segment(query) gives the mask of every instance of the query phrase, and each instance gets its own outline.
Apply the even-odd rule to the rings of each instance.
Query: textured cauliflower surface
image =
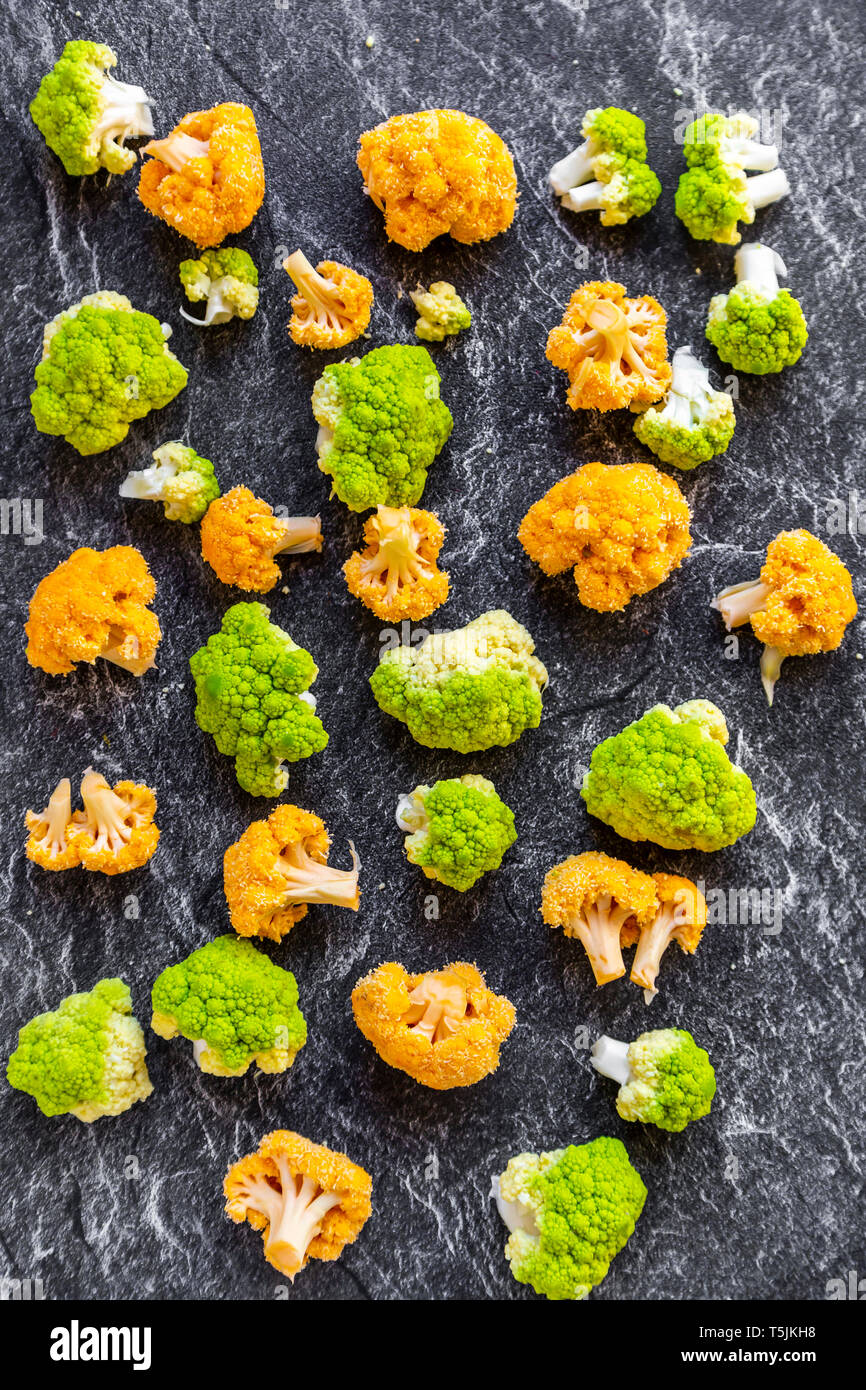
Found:
[[[656,886],[651,876],[633,868],[625,862],[600,852],[591,851],[568,858],[548,871],[543,884],[541,904],[542,919],[550,927],[561,928],[567,937],[578,938],[586,951],[597,984],[602,985],[625,974],[622,950],[630,926],[638,931],[651,922],[657,911]]]
[[[392,508],[379,506],[375,515],[367,519],[364,526],[365,550],[353,552],[343,569],[348,589],[384,622],[418,621],[428,616],[448,598],[450,576],[438,568],[437,560],[446,533],[435,513],[415,508]]]
[[[777,648],[787,656],[816,654],[837,649],[857,611],[850,572],[844,564],[823,542],[805,529],[780,533],[769,545],[760,578],[769,591],[761,608],[751,614],[749,620],[756,636],[767,645]]]
[[[274,558],[277,554],[294,551],[298,553],[321,548],[321,532],[317,518],[285,519],[277,517],[268,503],[257,497],[247,487],[235,487],[210,504],[201,524],[201,549],[203,557],[222,582],[244,590],[265,593],[271,591],[282,577]]]
[[[506,851],[517,839],[513,812],[499,797],[492,782],[480,776],[468,774],[461,777],[438,780],[433,786],[419,785],[400,804],[397,823],[410,831],[405,842],[407,859],[422,868],[427,877],[461,891],[467,891],[486,873],[499,867]]]
[[[642,1033],[628,1048],[628,1060],[633,1076],[619,1091],[616,1104],[618,1114],[626,1120],[653,1124],[666,1131],[681,1132],[691,1122],[709,1114],[716,1089],[715,1075],[707,1052],[696,1045],[691,1033],[681,1029],[667,1029]]]

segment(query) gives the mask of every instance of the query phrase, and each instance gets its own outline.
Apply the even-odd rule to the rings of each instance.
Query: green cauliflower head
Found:
[[[327,746],[328,736],[315,711],[315,699],[306,693],[319,672],[311,656],[271,621],[267,605],[244,601],[227,609],[220,629],[189,659],[195,683],[197,699],[195,718],[201,730],[212,735],[220,752],[234,757],[236,775],[240,786],[252,796],[278,796],[287,784],[288,774],[282,764],[307,758]]]
[[[53,1116],[70,1113],[87,1124],[103,1116],[116,1116],[129,1109],[137,1100],[146,1100],[153,1090],[145,1063],[146,1050],[142,1028],[133,1015],[129,986],[117,977],[100,980],[91,991],[73,994],[62,1000],[56,1009],[36,1016],[20,1030],[17,1049],[10,1055],[6,1076],[11,1086],[33,1096],[43,1114]]]
[[[198,455],[192,447],[173,440],[153,452],[154,464],[146,469],[130,473],[120,487],[118,494],[122,497],[163,502],[165,518],[189,524],[200,520],[213,500],[220,496],[220,490],[211,461]]]
[[[726,450],[733,436],[736,420],[731,396],[710,386],[708,371],[693,355],[689,346],[678,348],[673,357],[673,378],[662,406],[652,406],[637,417],[633,431],[640,441],[666,464],[685,470],[694,468]]]
[[[468,890],[487,872],[499,867],[505,852],[516,840],[513,812],[499,797],[492,782],[475,774],[437,781],[433,786],[420,785],[400,800],[397,810],[397,825],[409,832],[405,844],[408,860],[422,868],[426,876],[462,892]]]
[[[707,1052],[696,1044],[691,1034],[683,1029],[663,1029],[643,1033],[629,1045],[602,1035],[592,1049],[592,1061],[597,1070],[620,1083],[616,1104],[618,1114],[625,1120],[653,1124],[666,1131],[680,1132],[692,1121],[708,1115],[716,1089],[715,1074]]]
[[[660,703],[617,734],[604,740],[594,749],[581,792],[588,811],[628,840],[652,842],[668,849],[715,851],[731,844],[754,827],[756,816],[756,797],[748,775],[730,761],[724,747],[729,735],[723,714],[712,702],[694,699],[673,709]]]
[[[418,647],[402,646],[385,651],[369,682],[381,710],[404,722],[413,738],[424,746],[471,752],[511,744],[527,729],[539,727],[542,709],[542,694],[548,678],[546,669],[534,655],[534,643],[528,631],[504,610],[493,610],[479,616],[463,628],[429,635]]]
[[[522,1154],[512,1158],[502,1176],[494,1179],[493,1192],[500,1213],[512,1233],[504,1250],[516,1281],[531,1285],[535,1292],[553,1300],[583,1300],[606,1276],[614,1256],[628,1243],[644,1205],[648,1189],[630,1162],[624,1145],[618,1139],[601,1137],[585,1144],[539,1154]]]
[[[193,302],[206,301],[205,317],[201,319],[191,316],[181,307],[181,315],[190,322],[200,326],[216,326],[237,317],[247,321],[255,315],[259,303],[258,270],[251,256],[241,248],[222,248],[204,251],[199,259],[188,259],[180,262],[179,275],[187,299]]]
[[[734,245],[740,241],[739,222],[752,224],[755,214],[749,199],[748,182],[742,171],[719,165],[697,165],[688,169],[680,176],[675,197],[675,211],[693,239],[710,240],[723,244]]]
[[[429,341],[441,341],[447,336],[452,336],[471,326],[471,313],[451,282],[438,281],[431,284],[428,291],[418,290],[411,292],[410,297],[419,315],[415,327],[415,333],[418,338]]]
[[[141,87],[119,82],[105,71],[117,64],[116,55],[108,46],[87,41],[73,40],[66,43],[62,54],[53,68],[43,79],[29,109],[32,119],[53,152],[59,156],[68,174],[75,176],[90,175],[105,167],[111,174],[123,174],[136,163],[136,152],[124,146],[124,141],[154,134],[148,95]]]
[[[193,952],[184,960],[163,970],[154,983],[152,994],[153,1017],[150,1025],[157,1035],[169,1039],[180,1035],[194,1042],[194,1056],[202,1072],[222,1076],[242,1076],[253,1062],[264,1073],[282,1072],[290,1068],[307,1038],[306,1022],[298,1006],[298,989],[294,975],[279,967],[247,940],[224,934]]]
[[[333,493],[353,511],[361,511],[381,505],[399,507],[416,504],[422,496],[428,469],[451,433],[453,422],[450,411],[439,397],[440,378],[428,351],[424,347],[396,345],[374,349],[362,358],[327,366],[317,382],[312,395],[313,414],[320,427],[316,443],[320,469],[332,478]]]
[[[100,453],[121,442],[127,436],[131,422],[167,405],[187,385],[187,371],[166,346],[166,331],[153,315],[134,310],[128,298],[108,290],[89,295],[55,317],[44,329],[42,359],[35,369],[36,388],[30,398],[33,418],[40,433],[63,436],[82,456]]]
[[[731,364],[736,370],[756,374],[776,373],[797,362],[808,339],[807,325],[800,303],[786,290],[779,288],[778,276],[787,274],[784,262],[773,249],[761,243],[748,243],[738,250],[734,261],[737,284],[730,293],[712,297],[710,304],[706,335],[722,360]]]
[[[610,106],[605,108],[595,108],[585,112],[580,131],[591,144],[591,152],[594,157],[600,154],[615,155],[623,162],[627,160],[646,161],[647,149],[645,137],[645,123],[641,118],[625,109]]]

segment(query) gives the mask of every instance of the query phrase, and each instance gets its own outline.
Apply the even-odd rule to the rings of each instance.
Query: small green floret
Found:
[[[637,418],[633,430],[643,444],[665,463],[683,469],[691,469],[725,451],[733,435],[736,421],[732,399],[727,393],[711,389],[708,370],[694,357],[689,346],[677,349],[672,360],[673,378],[662,406],[652,406]]]
[[[181,315],[190,322],[200,326],[214,326],[227,322],[236,316],[247,321],[255,315],[259,303],[258,270],[251,256],[239,247],[204,251],[199,259],[188,259],[181,262],[179,269],[180,280],[188,300],[195,302],[206,301],[205,317],[201,319],[191,316],[181,307]]]
[[[680,1132],[692,1121],[709,1115],[716,1090],[715,1074],[707,1052],[698,1046],[689,1032],[678,1028],[645,1032],[629,1045],[602,1035],[592,1049],[592,1063],[600,1073],[621,1083],[615,1106],[621,1118],[655,1125],[665,1131]]]
[[[272,1073],[288,1070],[307,1038],[307,1025],[299,1008],[296,978],[247,941],[232,935],[224,935],[191,953],[185,960],[164,970],[155,981],[152,992],[153,1019],[150,1027],[164,1039],[180,1035],[194,1042],[196,1059],[201,1070],[217,1076],[243,1075],[253,1061],[261,1071]]]
[[[756,795],[745,771],[731,763],[725,750],[729,732],[722,712],[711,702],[695,699],[672,709],[661,703],[594,749],[581,792],[588,811],[630,841],[649,841],[669,849],[715,851],[733,843],[752,829],[756,819]]]
[[[320,469],[332,478],[333,493],[354,512],[382,505],[397,507],[416,504],[422,495],[428,469],[450,435],[453,424],[451,413],[439,397],[440,377],[426,348],[397,345],[374,349],[363,357],[327,366],[313,389],[313,414],[320,427],[317,442]]]
[[[93,174],[103,167],[113,174],[123,174],[136,163],[136,152],[125,147],[124,141],[154,134],[148,96],[141,87],[119,82],[105,71],[117,64],[116,55],[108,46],[87,41],[73,40],[66,43],[62,54],[53,68],[43,79],[28,110],[50,149],[59,156],[68,174],[78,176]]]
[[[551,169],[549,179],[552,187],[559,196],[563,207],[576,212],[599,210],[602,226],[621,225],[648,212],[655,204],[661,192],[660,182],[648,164],[644,121],[622,108],[608,107],[587,112],[581,125],[585,141]]]
[[[211,461],[198,455],[192,447],[173,441],[162,446],[153,452],[154,465],[146,469],[130,473],[120,487],[119,494],[122,497],[163,502],[165,518],[189,524],[201,519],[211,502],[220,496],[220,490]]]
[[[369,682],[381,709],[406,724],[412,737],[423,746],[470,752],[511,744],[527,729],[539,727],[542,709],[542,693],[547,681],[547,670],[534,654],[534,643],[528,631],[503,609],[484,613],[463,628],[429,635],[419,646],[402,646],[385,651]]]
[[[7,1078],[11,1086],[33,1096],[43,1114],[53,1116],[70,1113],[88,1124],[101,1116],[116,1116],[151,1094],[152,1086],[146,1069],[144,1036],[141,1026],[133,1016],[129,987],[118,977],[100,980],[91,991],[66,996],[55,1010],[38,1015],[20,1030],[17,1048],[8,1061]]]
[[[758,122],[743,112],[730,117],[714,114],[702,116],[684,131],[684,154],[688,168],[680,178],[675,198],[676,214],[694,238],[735,245],[741,240],[737,222],[752,223],[758,210],[779,200],[791,191],[787,176],[778,166],[778,148],[774,145],[764,145],[752,139],[758,128]],[[746,170],[762,171],[747,178]]]
[[[512,1233],[504,1249],[515,1279],[551,1300],[583,1300],[606,1276],[613,1258],[628,1243],[644,1205],[648,1189],[630,1162],[625,1147],[618,1139],[601,1137],[585,1144],[539,1154],[522,1154],[512,1158],[503,1174],[494,1180],[493,1193],[500,1213]]]
[[[315,699],[305,694],[319,672],[309,652],[295,644],[286,632],[271,622],[268,608],[262,603],[238,603],[226,610],[221,627],[189,660],[197,692],[196,721],[203,731],[212,735],[220,752],[234,757],[236,775],[240,786],[252,796],[278,796],[288,783],[288,773],[282,765],[306,758],[326,747],[329,738],[315,712]]]
[[[423,869],[426,876],[462,892],[468,890],[487,872],[498,868],[506,851],[516,840],[513,812],[500,798],[490,780],[474,775],[437,781],[434,786],[420,785],[401,799],[397,809],[397,824],[409,833],[405,842],[408,860]]]
[[[797,362],[808,339],[807,323],[799,302],[786,290],[779,287],[778,276],[787,274],[783,261],[772,249],[759,243],[748,243],[738,250],[734,262],[737,284],[730,293],[713,297],[710,303],[706,334],[721,359],[740,371],[756,374],[776,373]]]
[[[134,310],[128,298],[108,290],[87,296],[55,317],[44,329],[42,359],[35,369],[36,388],[30,398],[33,417],[39,432],[63,436],[82,456],[102,452],[121,442],[127,436],[131,422],[167,405],[187,385],[187,371],[169,350],[165,340],[171,331],[151,315]]]
[[[419,315],[415,327],[416,337],[428,341],[441,341],[447,336],[452,336],[471,326],[471,313],[453,285],[443,280],[431,284],[428,291],[420,290],[411,292],[410,297]]]

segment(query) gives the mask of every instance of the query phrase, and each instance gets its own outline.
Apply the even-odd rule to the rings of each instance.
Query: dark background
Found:
[[[122,974],[145,1024],[155,974],[229,926],[220,880],[223,849],[274,803],[244,797],[227,760],[195,726],[188,659],[236,599],[200,560],[197,528],[166,522],[158,505],[119,501],[119,482],[161,443],[180,436],[213,460],[224,489],[241,482],[294,513],[322,512],[325,554],[284,563],[287,591],[269,595],[273,616],[321,665],[315,692],[331,740],[326,752],[292,769],[287,796],[326,818],[339,866],[352,836],[363,860],[361,912],[315,909],[271,955],[297,974],[310,1040],[288,1075],[224,1081],[199,1074],[188,1044],[147,1037],[154,1096],[116,1120],[44,1119],[30,1098],[2,1086],[2,1275],[44,1279],[47,1297],[272,1298],[279,1276],[263,1261],[259,1236],[222,1217],[221,1176],[266,1131],[284,1125],[347,1152],[374,1174],[374,1217],[337,1264],[314,1263],[295,1283],[292,1299],[532,1299],[510,1276],[488,1183],[513,1153],[620,1134],[650,1190],[643,1219],[597,1295],[600,1299],[824,1298],[827,1281],[866,1267],[863,1245],[863,627],[858,619],[837,655],[787,662],[771,712],[759,686],[757,642],[746,634],[729,662],[710,596],[758,570],[766,543],[780,530],[804,525],[831,543],[862,585],[861,539],[827,532],[828,508],[862,479],[863,165],[851,93],[862,92],[863,10],[855,3],[520,3],[362,3],[77,4],[14,0],[2,17],[3,408],[5,496],[44,498],[45,543],[2,536],[4,978],[0,1051],[8,1057],[22,1022],[105,975]],[[600,417],[567,410],[564,377],[544,360],[545,336],[581,279],[614,277],[667,307],[671,347],[687,341],[719,372],[702,332],[709,297],[732,283],[732,249],[692,242],[672,213],[683,112],[741,106],[780,113],[793,197],[760,215],[754,232],[783,254],[813,335],[800,364],[776,379],[741,379],[736,438],[725,457],[679,478],[693,510],[693,553],[668,584],[611,617],[581,608],[570,577],[547,581],[519,549],[515,530],[528,505],[561,476],[588,461],[646,458],[625,411]],[[330,355],[298,350],[287,337],[289,282],[278,263],[298,244],[312,259],[342,259],[372,278],[376,295],[370,345],[414,341],[410,288],[451,278],[474,312],[471,331],[433,350],[456,422],[452,439],[432,469],[423,502],[442,516],[453,595],[435,621],[451,627],[500,605],[528,625],[552,677],[541,728],[507,750],[469,757],[425,751],[376,708],[366,681],[380,653],[381,625],[347,592],[339,568],[358,542],[362,522],[333,500],[316,463],[309,391]],[[187,111],[225,100],[249,101],[258,120],[269,186],[264,209],[240,239],[261,266],[262,302],[255,320],[201,333],[181,319],[177,263],[191,248],[138,203],[136,177],[68,179],[28,118],[27,104],[68,37],[102,39],[119,52],[119,77],[147,87],[162,135]],[[577,789],[593,746],[655,703],[713,697],[729,717],[732,752],[754,779],[761,811],[751,836],[715,856],[677,855],[626,843],[587,817]],[[785,898],[779,934],[748,923],[710,926],[695,958],[670,950],[651,1012],[626,978],[597,992],[580,946],[543,926],[537,911],[543,872],[565,855],[594,847],[706,880],[709,888],[778,890]],[[461,107],[489,120],[515,153],[521,197],[513,229],[487,245],[464,249],[444,237],[419,257],[388,244],[353,162],[358,133],[394,113],[436,105]],[[188,389],[108,453],[88,459],[34,429],[27,404],[44,321],[95,288],[113,288],[175,327],[172,347],[190,371]],[[352,1023],[349,995],[356,978],[385,959],[430,969],[456,958],[473,959],[518,1007],[499,1073],[468,1090],[434,1094],[381,1063]],[[159,668],[139,681],[102,663],[56,679],[27,667],[22,628],[34,585],[77,545],[138,545],[158,580]],[[24,860],[24,808],[41,808],[61,775],[77,782],[86,765],[157,788],[162,839],[151,867],[120,878],[44,873]],[[465,896],[441,889],[439,921],[424,920],[428,881],[405,861],[392,810],[400,791],[466,770],[490,775],[516,813],[520,837],[502,869]],[[662,1026],[687,1026],[712,1053],[720,1087],[712,1115],[678,1136],[618,1121],[612,1085],[593,1076],[586,1049],[601,1030],[623,1038]],[[664,194],[653,213],[622,230],[561,211],[547,188],[547,169],[578,141],[582,112],[612,102],[642,114]]]

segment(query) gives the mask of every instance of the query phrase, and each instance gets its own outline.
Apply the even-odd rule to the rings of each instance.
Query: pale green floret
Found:
[[[685,129],[684,154],[689,167],[680,178],[675,198],[676,214],[694,238],[735,245],[741,240],[737,222],[752,224],[756,211],[788,195],[791,191],[787,176],[778,166],[778,148],[774,145],[763,145],[752,138],[758,129],[757,121],[743,113],[731,117],[705,115]],[[747,178],[746,170],[762,171]]]
[[[428,469],[451,433],[453,422],[450,411],[439,397],[440,378],[428,350],[419,346],[395,345],[374,349],[362,358],[329,365],[316,384],[312,397],[313,414],[320,427],[316,443],[320,470],[332,478],[333,493],[354,512],[382,505],[396,507],[416,505],[422,495]]]
[[[307,1039],[307,1026],[298,1004],[298,990],[294,975],[278,966],[249,942],[233,935],[223,935],[192,952],[186,959],[162,971],[152,987],[153,1029],[160,1037],[171,1038],[179,1034],[194,1043],[194,1057],[202,1072],[229,1077],[243,1075],[253,1061],[261,1071],[272,1073],[288,1070]]]
[[[534,643],[528,631],[503,609],[484,613],[461,629],[431,634],[418,646],[402,646],[385,651],[369,682],[380,709],[405,723],[412,737],[421,745],[470,752],[511,744],[527,729],[539,727],[542,709],[542,694],[548,680],[546,668],[534,655]]]
[[[695,358],[689,346],[676,350],[672,362],[673,374],[666,398],[661,406],[652,406],[638,417],[634,425],[634,432],[644,445],[665,463],[685,470],[694,468],[726,450],[734,433],[735,417],[732,399],[727,393],[711,389],[708,370]]]
[[[180,280],[188,300],[195,302],[207,301],[204,319],[193,317],[181,308],[182,317],[199,326],[213,326],[222,324],[236,317],[246,320],[253,318],[258,306],[259,297],[257,268],[251,256],[241,248],[223,248],[215,250],[205,250],[199,259],[182,260],[179,269]]]
[[[59,156],[68,174],[78,176],[93,174],[103,167],[113,174],[123,174],[136,163],[136,151],[124,147],[124,141],[154,134],[148,96],[142,87],[119,82],[105,71],[116,65],[117,57],[108,46],[75,39],[66,43],[62,54],[52,70],[42,79],[39,89],[29,108],[31,116],[50,148]]]
[[[629,1045],[602,1035],[592,1049],[592,1065],[602,1074],[618,1082],[621,1086],[616,1101],[617,1113],[625,1120],[653,1124],[666,1131],[680,1132],[692,1121],[708,1115],[716,1089],[715,1074],[706,1051],[698,1046],[689,1032],[678,1028],[644,1032]]]
[[[288,773],[283,765],[309,757],[326,746],[329,738],[315,711],[315,700],[307,691],[319,672],[310,654],[271,621],[268,608],[262,603],[237,603],[224,613],[221,629],[189,659],[197,696],[195,718],[201,730],[212,735],[219,751],[235,758],[235,771],[239,785],[252,796],[277,797],[288,783]]]
[[[33,1096],[41,1110],[47,1117],[70,1113],[88,1124],[103,1116],[116,1116],[127,1110],[138,1100],[146,1100],[153,1090],[144,1060],[146,1055],[143,1030],[133,1015],[129,988],[119,977],[101,980],[90,992],[73,994],[62,1000],[57,1009],[38,1015],[20,1030],[17,1048],[8,1061],[7,1078],[11,1086]]]
[[[624,1145],[617,1139],[602,1137],[582,1145],[539,1154],[520,1154],[510,1161],[504,1173],[494,1178],[492,1193],[504,1222],[512,1233],[504,1249],[517,1282],[530,1284],[536,1292],[553,1300],[582,1300],[606,1277],[612,1260],[630,1239],[645,1202],[647,1189],[630,1162]]]
[[[734,262],[737,284],[729,294],[714,296],[710,302],[706,334],[722,361],[729,363],[737,370],[754,374],[776,373],[797,362],[808,339],[807,324],[800,304],[788,291],[779,287],[778,276],[788,275],[784,263],[773,249],[759,243],[747,243],[738,250]]]
[[[727,117],[719,113],[706,113],[686,127],[683,137],[683,152],[688,167],[722,163],[745,170],[770,171],[778,167],[779,153],[776,144],[764,144],[753,139],[759,129],[759,122],[743,111]]]
[[[416,337],[428,341],[441,341],[447,336],[452,336],[471,326],[471,313],[453,285],[443,280],[431,284],[428,291],[420,290],[411,292],[410,297],[419,315],[415,327]]]
[[[129,473],[118,492],[121,497],[162,502],[166,518],[189,524],[201,519],[211,502],[221,495],[211,461],[198,455],[194,449],[174,440],[162,446],[153,452],[154,465],[146,469]]]
[[[30,397],[32,414],[39,432],[62,436],[82,455],[98,454],[121,442],[127,436],[131,422],[167,405],[187,384],[187,371],[166,346],[171,329],[147,313],[136,311],[126,297],[111,291],[101,291],[85,297],[56,316],[44,329],[42,359],[35,369],[36,388]]]
[[[433,786],[420,785],[399,800],[396,819],[400,828],[409,832],[405,844],[408,860],[423,869],[426,876],[462,892],[468,890],[487,872],[499,868],[505,852],[516,839],[513,813],[498,796],[492,782],[476,774],[437,781]]]
[[[730,761],[724,747],[729,736],[723,713],[710,701],[694,700],[672,709],[660,703],[613,737],[607,738],[594,749],[581,792],[589,812],[607,824],[626,840],[652,842],[668,849],[715,851],[731,844],[754,827],[756,816],[756,794],[746,773]]]
[[[586,112],[582,126],[584,143],[555,165],[550,171],[549,180],[563,207],[576,212],[599,210],[602,226],[621,225],[633,218],[645,215],[655,204],[662,190],[658,178],[646,162],[645,122],[633,114],[619,108],[609,107]]]

